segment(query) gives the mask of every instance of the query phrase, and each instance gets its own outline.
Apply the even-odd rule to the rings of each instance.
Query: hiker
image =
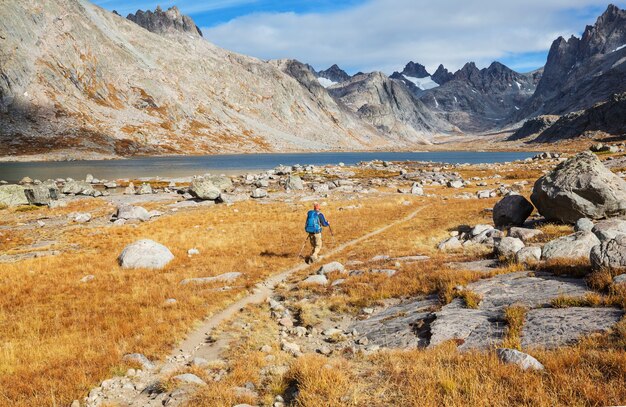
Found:
[[[308,234],[309,241],[312,247],[312,253],[306,260],[307,263],[312,263],[318,260],[322,245],[322,227],[330,227],[329,223],[321,212],[319,203],[314,203],[313,210],[308,211],[307,218],[305,226],[305,230]],[[332,229],[330,229],[331,233],[332,235]]]

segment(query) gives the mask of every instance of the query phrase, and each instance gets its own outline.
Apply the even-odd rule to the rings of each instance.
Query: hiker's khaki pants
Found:
[[[310,256],[311,260],[316,261],[318,260],[318,257],[322,247],[322,234],[320,233],[309,233],[309,240],[311,244],[312,248],[312,252]]]

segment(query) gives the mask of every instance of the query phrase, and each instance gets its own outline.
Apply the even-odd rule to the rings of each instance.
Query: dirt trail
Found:
[[[223,322],[229,319],[247,305],[260,303],[266,300],[273,292],[274,287],[278,284],[283,282],[291,275],[307,268],[309,264],[301,264],[273,276],[258,284],[251,294],[239,300],[220,312],[209,317],[182,342],[171,355],[171,360],[179,355],[204,358],[210,361],[218,359],[220,354],[228,345],[227,341],[223,340],[212,342],[210,340],[211,331]],[[410,220],[426,207],[422,206],[408,215],[387,225],[335,247],[320,258],[322,259],[333,256],[348,248],[377,235],[392,227]]]
[[[219,359],[220,355],[229,346],[229,340],[226,336],[212,342],[211,332],[221,324],[227,321],[243,308],[251,304],[261,303],[271,296],[276,285],[287,280],[292,275],[309,267],[309,264],[300,264],[270,277],[255,286],[253,292],[238,300],[220,312],[209,317],[203,321],[201,325],[188,334],[185,340],[176,347],[165,362],[152,368],[145,369],[133,385],[129,385],[128,378],[124,377],[106,381],[96,389],[101,395],[87,398],[86,407],[97,407],[105,403],[111,403],[122,406],[135,406],[140,405],[144,407],[161,406],[165,404],[173,406],[180,405],[190,394],[182,393],[174,396],[175,392],[170,395],[157,390],[159,382],[175,372],[182,370],[194,358],[201,358],[211,361]],[[321,259],[333,256],[350,247],[379,234],[397,225],[411,220],[427,206],[422,206],[404,217],[329,250]]]

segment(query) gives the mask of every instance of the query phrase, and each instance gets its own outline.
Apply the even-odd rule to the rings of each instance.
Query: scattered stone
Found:
[[[309,284],[326,285],[328,284],[328,280],[325,275],[311,275],[301,282],[304,284]]]
[[[162,269],[175,257],[168,248],[154,241],[147,239],[142,239],[125,247],[118,259],[119,264],[124,268],[129,269],[145,268],[150,269]]]
[[[513,237],[503,237],[500,241],[496,243],[495,248],[497,255],[506,258],[513,258],[519,250],[525,247],[524,243],[520,239]]]
[[[86,223],[90,221],[91,219],[91,214],[87,213],[79,213],[75,215],[73,219],[75,223]]]
[[[318,269],[317,274],[324,275],[333,272],[345,273],[345,267],[340,263],[335,261],[335,262],[328,263],[322,266]]]
[[[525,242],[526,242],[534,238],[543,234],[542,230],[524,228],[518,227],[511,227],[509,231],[509,236],[520,239]]]
[[[439,250],[447,252],[448,251],[453,251],[462,249],[463,247],[460,241],[457,236],[453,236],[443,241],[437,246]]]
[[[502,199],[494,206],[492,215],[494,223],[496,227],[512,226],[521,226],[531,214],[534,208],[532,204],[527,199],[520,195],[508,195]]]
[[[537,180],[534,186],[531,199],[540,213],[548,220],[554,220],[572,224],[581,218],[599,219],[626,214],[626,182],[606,168],[592,152],[583,152],[561,163],[551,172]]]
[[[588,232],[576,232],[576,233],[566,236],[558,238],[549,242],[543,247],[542,254],[542,259],[547,260],[571,260],[583,258],[589,258],[590,253],[592,248],[600,243],[599,239],[592,233]]]
[[[117,219],[132,220],[148,221],[150,218],[150,213],[144,208],[140,206],[123,205],[117,208],[116,217]]]
[[[194,374],[189,373],[185,373],[173,377],[172,379],[174,382],[178,382],[184,384],[191,384],[203,386],[206,386],[206,383],[196,375]]]
[[[527,354],[514,349],[500,348],[496,350],[497,357],[503,362],[509,364],[515,364],[519,366],[522,370],[544,370],[544,366],[535,358]]]
[[[581,218],[576,221],[576,223],[574,227],[574,231],[577,232],[583,231],[584,232],[591,232],[594,227],[594,224],[590,219],[586,218]]]
[[[424,191],[420,184],[414,182],[411,188],[411,194],[419,196],[423,196],[424,195]]]
[[[541,247],[535,246],[531,246],[529,247],[525,247],[521,249],[516,253],[515,258],[517,263],[522,264],[532,265],[538,263],[541,259],[542,250]]]
[[[87,275],[83,277],[80,280],[81,283],[86,283],[91,281],[95,279],[95,276],[93,275]]]
[[[593,268],[596,269],[622,270],[626,271],[626,234],[621,234],[610,240],[605,240],[599,245],[593,247],[590,253],[590,260]]]
[[[626,284],[626,273],[624,273],[619,275],[618,275],[613,278],[613,283],[616,284]]]
[[[286,182],[285,187],[288,190],[302,190],[304,189],[304,185],[302,180],[299,176],[293,175],[289,175]]]
[[[200,251],[198,249],[194,248],[187,250],[188,257],[189,255],[190,257],[195,255],[199,255],[200,253]]]
[[[133,363],[141,365],[143,370],[150,370],[155,368],[155,366],[145,355],[137,353],[133,353],[131,354],[127,354],[123,356],[122,360],[127,363]]]
[[[153,191],[151,185],[148,183],[143,183],[137,191],[137,194],[140,195],[144,195],[153,194]]]
[[[494,228],[493,226],[484,224],[477,224],[479,225],[475,225],[471,230],[470,233],[472,237],[477,236],[486,231],[493,230]]]
[[[89,196],[93,196],[96,194],[96,190],[89,184],[85,182],[79,181],[73,181],[65,183],[61,192],[64,194],[83,195]]]
[[[268,196],[268,194],[267,190],[261,188],[258,188],[254,189],[251,195],[252,198],[257,199],[264,198]]]
[[[464,185],[462,181],[460,180],[453,180],[447,182],[447,186],[450,188],[458,189],[463,187]]]
[[[300,356],[302,353],[299,344],[283,341],[281,345],[281,349],[286,352],[294,356]]]
[[[164,301],[164,305],[173,305],[177,303],[177,300],[173,298],[169,298]]]

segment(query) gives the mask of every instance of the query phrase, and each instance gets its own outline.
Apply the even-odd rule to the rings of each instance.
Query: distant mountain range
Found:
[[[582,38],[558,39],[552,44],[545,67],[532,73],[520,74],[497,62],[481,70],[471,61],[454,73],[441,65],[431,75],[421,63],[411,61],[390,76],[377,72],[350,75],[336,65],[322,71],[295,60],[263,61],[224,50],[207,42],[193,20],[174,7],[167,10],[140,11],[124,17],[80,0],[49,0],[43,3],[9,2],[0,11],[0,156],[60,153],[79,158],[87,152],[105,156],[315,150],[400,149],[431,143],[435,136],[470,135],[520,128],[510,140],[553,142],[591,129],[624,136],[626,130],[614,113],[623,108],[623,96],[613,96],[626,92],[626,12],[611,4],[594,25],[586,28]],[[546,132],[548,127],[559,124],[561,131]]]

